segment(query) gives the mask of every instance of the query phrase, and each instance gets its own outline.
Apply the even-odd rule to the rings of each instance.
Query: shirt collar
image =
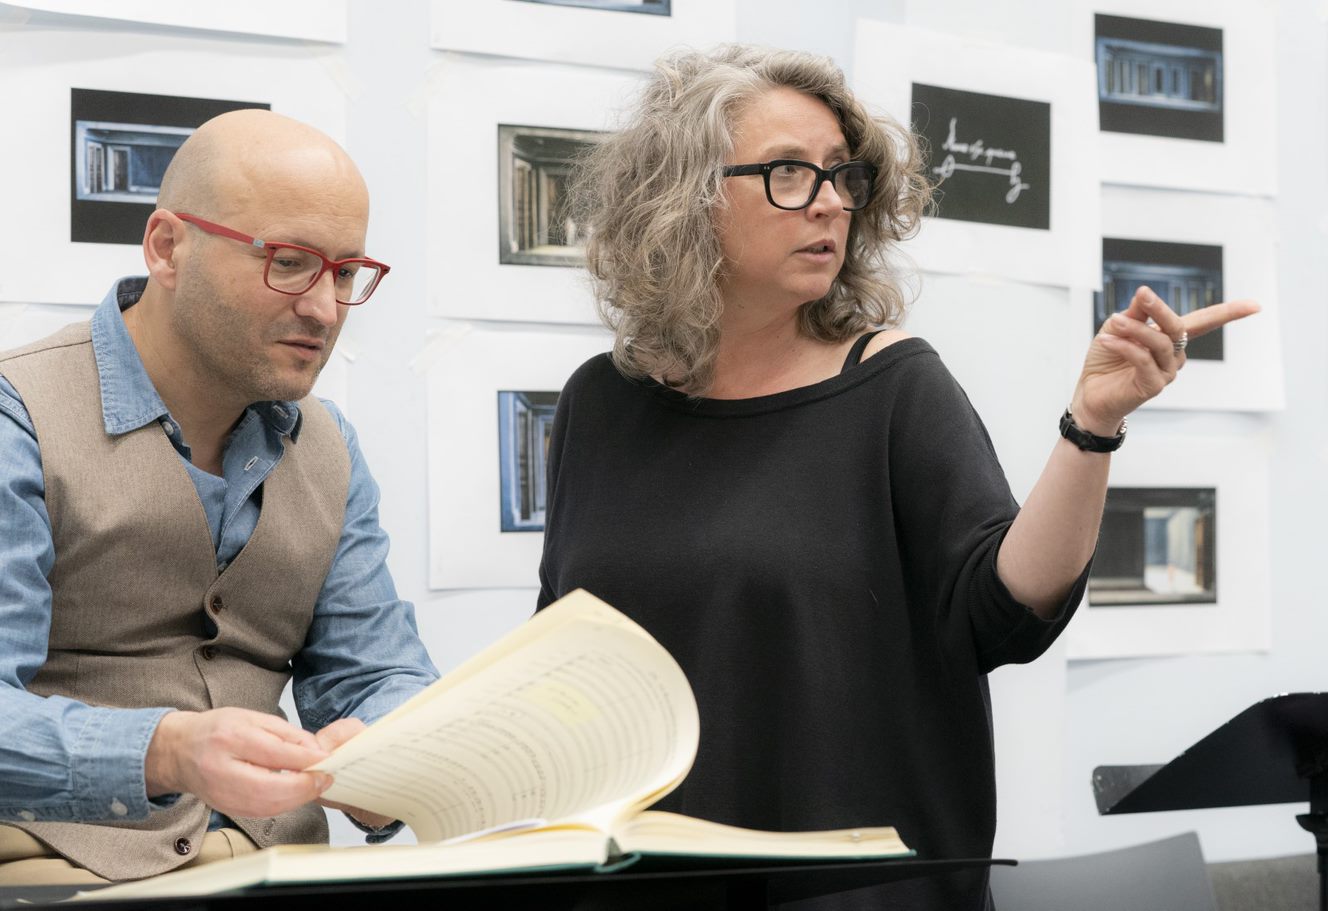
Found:
[[[107,433],[113,435],[123,434],[168,416],[169,412],[148,375],[124,322],[121,312],[139,302],[146,286],[147,277],[137,276],[124,278],[116,282],[96,310],[91,320],[92,343],[100,384],[104,425]],[[297,439],[302,419],[299,406],[296,402],[264,401],[248,406],[276,433]]]

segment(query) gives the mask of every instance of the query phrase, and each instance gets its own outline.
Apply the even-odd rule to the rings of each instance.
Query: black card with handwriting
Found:
[[[937,217],[1041,230],[1050,230],[1051,172],[1051,104],[915,83],[911,86],[913,127],[925,143],[928,175],[937,186]]]

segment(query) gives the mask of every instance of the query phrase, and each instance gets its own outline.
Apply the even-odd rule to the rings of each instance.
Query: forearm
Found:
[[[90,706],[58,697],[45,698],[0,684],[0,809],[0,821],[94,821],[143,819],[152,810],[144,780],[144,755],[164,709],[118,709]]]
[[[1081,451],[1067,440],[1058,440],[1045,467],[1003,541],[997,560],[997,573],[1013,597],[1044,618],[1053,617],[1095,550],[1106,495],[1110,454]]]

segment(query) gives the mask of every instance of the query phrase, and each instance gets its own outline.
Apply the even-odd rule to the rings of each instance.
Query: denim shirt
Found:
[[[46,660],[52,601],[47,578],[55,558],[38,443],[31,420],[13,386],[0,378],[0,821],[133,821],[174,800],[148,800],[144,776],[145,755],[156,726],[169,707],[130,709],[88,706],[59,696],[39,697],[24,689]],[[372,723],[439,676],[418,636],[412,605],[399,599],[385,562],[390,543],[377,518],[378,490],[365,465],[354,430],[332,403],[324,403],[343,433],[351,462],[344,524],[337,550],[319,595],[304,646],[292,661],[295,701],[302,725],[311,732],[347,715]],[[130,277],[117,283],[93,314],[91,329],[107,434],[116,435],[159,421],[185,464],[206,513],[221,569],[240,552],[258,524],[261,485],[283,456],[282,436],[298,437],[301,420],[299,406],[291,402],[260,402],[247,408],[227,441],[220,478],[192,465],[189,447],[151,382],[120,314],[139,300],[147,279]]]

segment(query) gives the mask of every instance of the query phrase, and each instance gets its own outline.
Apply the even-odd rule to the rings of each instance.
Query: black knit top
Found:
[[[1004,663],[1032,660],[1055,639],[1082,593],[1082,576],[1056,621],[1046,623],[1011,598],[994,570],[998,547],[1017,510],[987,434],[964,393],[926,342],[910,337],[825,381],[778,394],[739,400],[695,399],[652,382],[625,379],[602,354],[577,369],[560,397],[549,454],[548,502],[540,607],[581,586],[640,622],[675,656],[690,680],[701,712],[701,742],[695,765],[684,783],[656,807],[756,829],[799,830],[892,824],[923,858],[989,857],[995,828],[994,764],[986,672]],[[821,900],[815,908],[891,907],[951,911],[986,907],[986,873],[969,871]]]

